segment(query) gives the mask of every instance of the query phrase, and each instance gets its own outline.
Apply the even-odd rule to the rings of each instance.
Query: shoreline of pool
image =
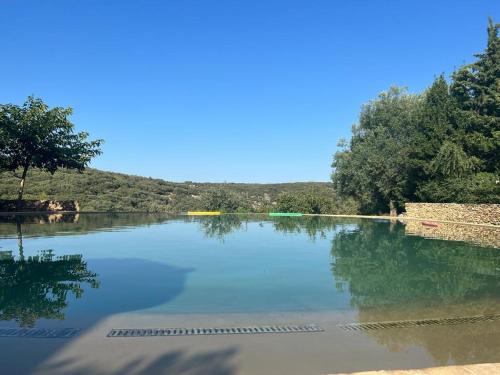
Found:
[[[457,221],[444,220],[431,218],[427,218],[403,216],[375,215],[363,215],[341,214],[304,214],[301,216],[312,217],[324,217],[347,218],[376,219],[396,221],[403,222],[407,220],[415,221],[451,224],[467,225],[492,228],[500,229],[500,225]],[[177,216],[191,216],[184,212],[179,213],[165,212],[130,211],[11,211],[0,212],[0,216],[35,215],[76,214],[143,214],[160,215],[158,214]],[[222,215],[255,216],[268,216],[268,213],[222,213]]]

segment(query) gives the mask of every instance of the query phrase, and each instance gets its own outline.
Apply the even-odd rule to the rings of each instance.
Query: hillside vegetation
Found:
[[[163,180],[102,171],[94,169],[87,169],[82,173],[64,169],[57,170],[54,175],[33,168],[28,174],[25,199],[79,200],[82,211],[136,211],[159,212],[181,212],[200,209],[220,209],[227,212],[265,212],[275,209],[292,199],[303,202],[308,199],[313,207],[315,201],[321,202],[323,211],[338,212],[347,210],[351,212],[357,208],[350,202],[351,206],[342,209],[342,202],[336,201],[332,183],[307,182],[272,184],[206,183],[186,182],[182,183],[170,182]],[[15,199],[17,195],[18,179],[10,172],[2,172],[0,176],[0,199]],[[304,207],[304,202],[301,207],[307,212],[309,206]]]

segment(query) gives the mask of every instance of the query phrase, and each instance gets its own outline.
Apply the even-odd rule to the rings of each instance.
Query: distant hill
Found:
[[[334,197],[333,184],[324,182],[307,182],[268,184],[225,183],[203,183],[189,182],[179,183],[150,178],[103,171],[95,169],[88,169],[82,173],[64,169],[57,171],[54,175],[36,170],[29,170],[24,199],[28,200],[33,199],[79,200],[82,211],[137,211],[160,212],[183,212],[189,210],[202,209],[201,199],[203,194],[214,189],[219,189],[228,191],[241,202],[242,210],[258,212],[265,212],[273,207],[280,193],[303,193],[314,191],[318,194],[330,197]],[[0,199],[15,199],[18,181],[10,172],[2,172],[0,176]]]

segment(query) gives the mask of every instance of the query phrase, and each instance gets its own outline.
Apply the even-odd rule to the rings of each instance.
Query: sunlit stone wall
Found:
[[[500,225],[500,204],[466,204],[444,203],[406,203],[404,217],[437,220],[458,222],[467,223]]]
[[[28,212],[47,212],[70,211],[80,211],[79,201],[67,201],[45,200],[27,200],[23,202],[21,211]],[[17,200],[0,200],[0,212],[12,212],[16,211]]]

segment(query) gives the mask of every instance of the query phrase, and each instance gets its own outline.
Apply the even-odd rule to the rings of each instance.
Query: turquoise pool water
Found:
[[[26,327],[77,324],[82,320],[95,320],[118,313],[128,312],[157,314],[303,312],[341,311],[381,318],[395,311],[426,309],[432,307],[463,315],[472,306],[475,313],[500,313],[500,250],[468,243],[429,239],[406,235],[404,224],[380,220],[325,218],[276,218],[235,216],[192,218],[177,216],[134,214],[84,214],[46,217],[40,216],[1,217],[0,225],[0,319],[5,323]]]

